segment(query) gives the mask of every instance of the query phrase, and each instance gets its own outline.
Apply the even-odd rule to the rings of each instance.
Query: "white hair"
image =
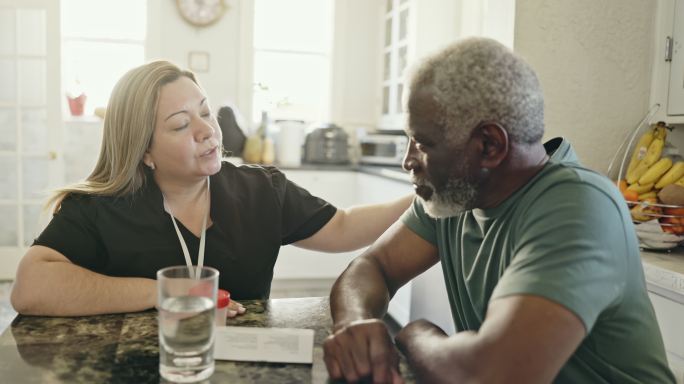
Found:
[[[499,124],[505,128],[512,142],[531,144],[541,140],[544,128],[543,119],[543,96],[540,84],[534,71],[529,64],[508,48],[492,39],[484,38],[468,38],[455,43],[426,59],[415,69],[409,85],[412,94],[421,88],[431,93],[441,112],[436,121],[442,126],[447,140],[461,142],[470,134],[472,129],[483,122],[493,122]]]

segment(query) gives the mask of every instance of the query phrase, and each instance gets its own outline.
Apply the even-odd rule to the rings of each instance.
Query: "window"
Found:
[[[256,0],[254,18],[254,63],[253,112],[252,121],[258,121],[262,111],[267,111],[272,119],[292,119],[310,121],[327,120],[329,116],[331,51],[333,36],[333,0]]]
[[[139,0],[61,0],[62,54],[62,86],[65,93],[78,94],[81,90],[86,94],[85,115],[92,115],[95,107],[105,107],[112,89],[116,82],[127,70],[144,63],[147,13],[147,1]],[[122,28],[121,20],[126,20],[126,26]]]

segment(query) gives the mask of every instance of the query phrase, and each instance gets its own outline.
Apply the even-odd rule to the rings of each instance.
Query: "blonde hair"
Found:
[[[438,121],[444,131],[446,139],[455,142],[462,142],[478,124],[487,121],[498,123],[505,127],[512,141],[523,144],[531,144],[540,141],[544,130],[544,100],[540,84],[534,70],[525,60],[503,45],[489,38],[474,37],[461,40],[424,60],[414,71],[410,84],[411,95],[421,88],[430,92],[440,111]]]
[[[144,165],[142,161],[144,155],[151,143],[156,123],[156,115],[160,91],[162,87],[184,76],[199,85],[193,73],[182,69],[167,61],[154,61],[130,70],[117,82],[111,94],[105,117],[101,149],[95,168],[84,181],[56,190],[48,200],[46,207],[54,206],[54,211],[58,210],[62,201],[70,194],[79,194],[105,196],[125,196],[133,193],[142,187],[146,180]]]

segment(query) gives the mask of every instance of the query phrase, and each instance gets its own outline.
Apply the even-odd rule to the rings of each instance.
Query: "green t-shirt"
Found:
[[[426,215],[418,198],[402,218],[403,223],[420,236],[438,247],[453,317],[458,331],[478,330],[484,320],[490,299],[519,294],[537,295],[561,304],[581,319],[587,331],[587,336],[559,373],[555,383],[674,383],[674,378],[668,367],[661,335],[646,289],[637,240],[627,207],[619,192],[607,178],[580,166],[570,145],[566,140],[555,139],[545,145],[552,158],[536,176],[497,207],[484,210],[478,208],[447,219],[434,219]]]

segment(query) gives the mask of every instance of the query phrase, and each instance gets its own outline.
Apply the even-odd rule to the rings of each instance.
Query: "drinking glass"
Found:
[[[214,370],[213,348],[214,344],[215,314],[219,271],[210,267],[201,267],[175,266],[162,269],[157,272],[159,321],[160,373],[163,378],[173,382],[188,383],[204,380],[211,376]]]

